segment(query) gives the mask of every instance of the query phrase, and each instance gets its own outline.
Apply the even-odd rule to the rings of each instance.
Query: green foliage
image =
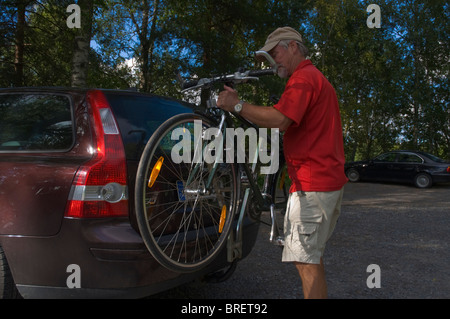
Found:
[[[311,60],[325,75],[336,89],[340,103],[347,160],[356,160],[372,157],[384,151],[401,148],[425,150],[444,158],[450,158],[450,117],[448,76],[449,70],[449,4],[445,1],[377,0],[302,1],[294,0],[273,1],[263,0],[140,0],[95,0],[91,46],[87,87],[120,88],[136,87],[142,91],[181,98],[176,74],[181,74],[183,78],[208,76],[232,72],[242,67],[247,69],[261,67],[254,59],[254,52],[262,47],[268,34],[278,27],[289,25],[299,30],[311,52]],[[67,6],[72,3],[84,3],[72,0],[3,0],[0,5],[0,87],[7,87],[19,83],[30,86],[52,85],[69,86],[71,82],[74,41],[77,31],[66,26]],[[281,96],[286,82],[271,76],[254,85],[243,85],[238,88],[243,99],[259,104],[269,105],[271,95]],[[18,9],[21,4],[26,8],[23,44],[23,73],[16,58],[20,41]],[[381,28],[368,28],[366,21],[369,15],[366,9],[373,2],[381,7]]]

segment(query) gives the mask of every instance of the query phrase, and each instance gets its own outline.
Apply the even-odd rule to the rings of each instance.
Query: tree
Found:
[[[173,42],[178,48],[177,54],[183,62],[181,72],[188,77],[206,77],[217,74],[229,73],[241,68],[256,68],[254,55],[255,51],[263,46],[267,36],[278,27],[289,24],[296,28],[300,28],[303,14],[305,14],[307,5],[299,1],[286,1],[246,0],[242,1],[194,0],[180,1],[170,0],[165,3],[170,9],[165,17],[165,33],[170,35]],[[266,91],[269,86],[265,85],[264,89],[258,90],[259,97],[254,95],[254,91],[240,88],[240,92],[249,100],[265,96],[264,102],[269,103],[268,98],[269,94],[261,93]],[[205,91],[202,97],[202,105],[209,93]],[[275,94],[280,94],[282,86],[278,85]],[[270,80],[262,80],[261,84],[274,83]]]
[[[24,38],[25,30],[25,23],[26,25],[25,16],[25,12],[26,8],[30,1],[21,0],[16,2],[17,8],[17,23],[16,27],[15,48],[15,59],[14,63],[15,67],[15,86],[23,86],[23,70],[24,58],[25,36]]]
[[[310,28],[306,29],[306,37],[313,43],[311,57],[313,61],[335,87],[340,102],[347,159],[352,160],[371,157],[392,147],[399,130],[394,121],[399,112],[398,101],[395,97],[399,90],[397,77],[399,65],[399,60],[396,54],[396,44],[387,37],[388,31],[384,29],[369,29],[366,24],[367,17],[366,6],[358,0],[351,1],[316,1],[314,9],[309,16]]]
[[[287,0],[274,1],[260,0],[140,0],[78,0],[85,21],[79,31],[66,27],[67,8],[74,0],[5,0],[0,3],[0,86],[25,85],[85,86],[90,87],[121,88],[136,86],[142,91],[182,98],[176,79],[176,73],[180,73],[184,78],[201,77],[232,72],[240,68],[259,68],[253,53],[263,45],[268,34],[278,27],[288,25],[302,32],[306,44],[311,50],[311,60],[325,75],[336,89],[341,107],[347,160],[367,158],[394,148],[419,148],[450,159],[450,121],[448,76],[449,66],[449,4],[445,1],[380,0],[376,3],[381,7],[381,28],[368,28],[367,24],[369,0],[309,1]],[[275,77],[262,78],[258,83],[238,87],[242,98],[258,104],[270,104],[269,97],[283,92],[285,82]],[[96,44],[89,48],[89,36]]]
[[[10,80],[15,78],[14,61],[14,57],[15,53],[14,48],[14,42],[16,26],[16,9],[12,2],[7,0],[0,3],[0,87],[7,87],[13,85],[13,81]]]
[[[30,86],[71,86],[72,57],[73,56],[75,31],[67,27],[67,21],[68,14],[66,11],[67,6],[73,2],[72,0],[47,0],[45,1],[36,1],[33,6],[30,6],[27,12],[28,25],[26,35],[27,44],[25,54],[25,68],[24,73],[25,85]]]
[[[72,63],[71,86],[76,87],[85,87],[87,83],[89,64],[90,43],[92,35],[92,30],[94,6],[93,0],[79,0],[78,4],[81,9],[81,27],[75,32],[77,33],[74,40],[74,47],[72,59]]]
[[[104,8],[100,11],[98,25],[97,34],[95,38],[102,52],[102,56],[106,58],[106,63],[116,68],[120,67],[127,60],[133,59],[137,64],[139,68],[138,76],[140,89],[145,92],[151,92],[154,88],[152,75],[154,67],[154,60],[155,44],[158,39],[159,35],[157,28],[159,13],[162,5],[160,0],[126,1],[119,1],[111,0],[105,2]],[[114,21],[113,26],[110,20]]]
[[[443,157],[450,156],[449,116],[449,88],[448,84],[449,36],[448,24],[449,16],[449,4],[445,1],[392,1],[385,3],[396,9],[391,12],[391,28],[400,45],[405,69],[403,81],[404,92],[403,97],[408,103],[403,111],[406,121],[403,145],[408,148],[421,149],[432,152]]]
[[[4,72],[12,76],[7,76],[8,82],[13,81],[6,84],[12,84],[16,86],[22,86],[24,83],[24,61],[26,41],[25,35],[27,27],[27,21],[26,17],[27,9],[34,1],[26,0],[17,0],[13,1],[6,0],[2,2],[0,8],[1,20],[1,33],[3,41],[0,52],[2,59],[2,73]],[[12,72],[10,65],[14,65],[14,71]],[[11,56],[12,51],[14,57],[12,60]],[[14,51],[9,50],[14,47]]]

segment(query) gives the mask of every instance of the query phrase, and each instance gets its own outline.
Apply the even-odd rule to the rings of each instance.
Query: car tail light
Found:
[[[78,169],[72,185],[68,204],[66,208],[65,216],[72,218],[90,218],[109,217],[128,216],[128,196],[127,179],[126,158],[123,143],[115,119],[108,102],[102,91],[89,91],[87,97],[87,101],[91,107],[91,122],[94,129],[94,143],[95,147],[92,151],[94,155],[92,159]]]
[[[448,167],[447,168],[447,172],[450,173],[450,166]]]

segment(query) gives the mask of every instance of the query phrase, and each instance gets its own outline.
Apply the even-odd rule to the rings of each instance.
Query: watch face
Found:
[[[240,103],[235,106],[235,111],[239,113],[242,109],[242,103],[241,105]]]

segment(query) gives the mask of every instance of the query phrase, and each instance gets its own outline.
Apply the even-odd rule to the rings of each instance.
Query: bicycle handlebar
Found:
[[[182,90],[185,91],[191,89],[207,87],[216,82],[231,83],[239,83],[246,82],[250,80],[258,80],[260,76],[273,75],[277,72],[273,69],[266,69],[262,70],[251,70],[244,72],[235,72],[237,73],[211,78],[204,78],[197,80],[186,81],[182,85]]]
[[[182,84],[182,90],[185,90],[191,88],[195,86],[197,86],[197,85],[199,81],[200,80],[190,80],[192,81],[187,81],[183,83]]]
[[[272,69],[266,69],[264,70],[251,70],[248,75],[251,76],[260,77],[258,76],[274,75],[276,72]]]

